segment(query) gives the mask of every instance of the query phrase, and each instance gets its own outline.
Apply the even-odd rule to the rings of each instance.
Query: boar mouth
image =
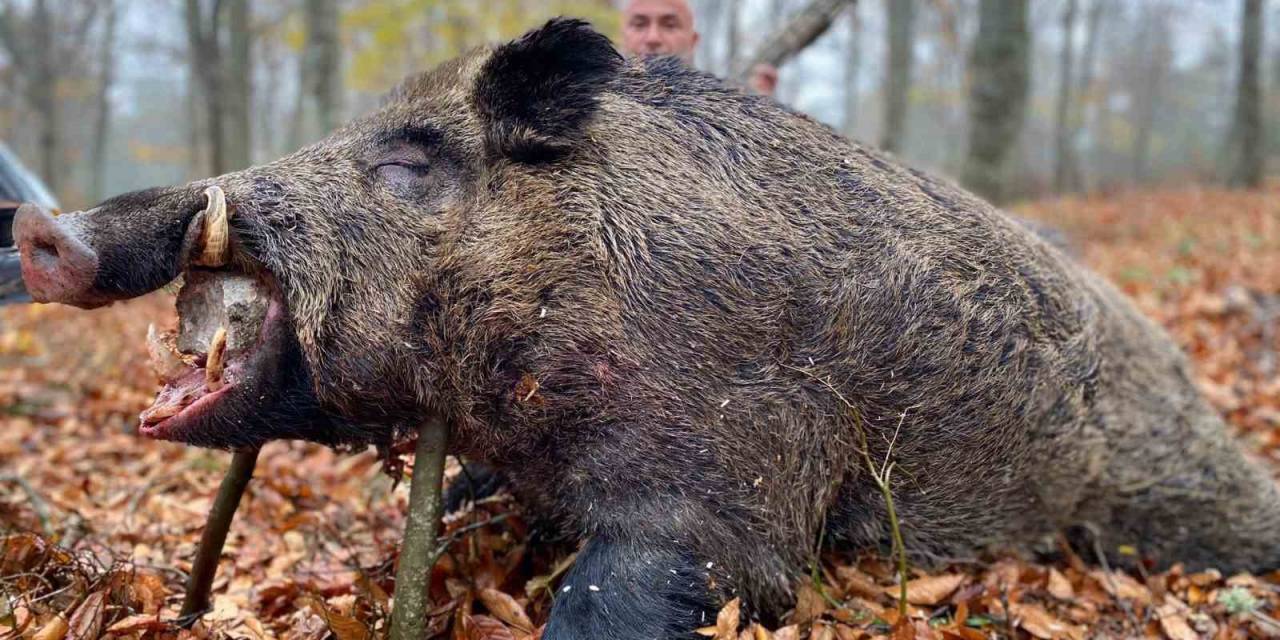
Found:
[[[244,421],[229,404],[249,407],[264,383],[272,376],[282,348],[281,340],[287,324],[282,298],[268,278],[232,272],[194,269],[187,272],[176,302],[179,318],[178,330],[159,333],[153,326],[148,329],[147,344],[151,363],[162,384],[152,405],[141,413],[140,433],[151,438],[197,443],[214,442],[222,432],[244,427]],[[245,402],[229,402],[238,397]]]
[[[151,362],[161,384],[152,405],[140,414],[140,432],[147,437],[209,446],[253,439],[245,430],[256,421],[245,411],[266,399],[273,384],[278,382],[281,355],[287,348],[288,323],[283,299],[270,273],[251,274],[230,269],[228,209],[223,191],[215,185],[206,189],[207,206],[188,229],[187,266],[176,302],[179,320],[177,329],[160,334],[153,325],[148,329],[147,346]]]

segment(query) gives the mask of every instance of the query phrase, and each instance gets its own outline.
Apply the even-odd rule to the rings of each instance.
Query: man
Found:
[[[622,49],[629,55],[673,55],[692,66],[694,53],[700,37],[694,26],[693,12],[686,0],[628,0],[623,13],[622,38]],[[762,64],[752,68],[747,84],[753,91],[765,95],[772,95],[777,85],[777,70],[772,65]]]

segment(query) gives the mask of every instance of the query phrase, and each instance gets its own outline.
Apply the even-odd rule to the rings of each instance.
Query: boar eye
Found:
[[[375,168],[379,179],[389,187],[403,195],[412,196],[425,184],[425,179],[430,172],[428,164],[401,160],[380,163]]]
[[[405,161],[395,161],[379,164],[376,168],[380,176],[384,178],[391,178],[399,176],[421,176],[429,173],[429,166],[423,163],[417,163]]]

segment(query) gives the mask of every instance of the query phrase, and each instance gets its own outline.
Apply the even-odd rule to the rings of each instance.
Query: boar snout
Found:
[[[227,219],[232,211],[222,190],[205,182],[176,187],[142,190],[114,197],[89,210],[55,216],[34,205],[23,205],[15,218],[13,233],[20,255],[22,272],[32,298],[39,302],[56,302],[84,308],[93,308],[143,295],[166,285],[190,265],[219,269],[229,263],[232,243]]]
[[[21,206],[16,215],[13,228],[15,244],[19,248],[22,274],[30,295],[36,302],[58,302],[85,308],[97,307],[110,301],[95,294],[93,290],[98,270],[98,256],[80,236],[77,220],[70,216],[56,218],[39,206],[27,203]]]

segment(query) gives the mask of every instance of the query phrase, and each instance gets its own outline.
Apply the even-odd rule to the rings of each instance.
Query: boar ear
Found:
[[[496,49],[478,75],[474,97],[486,129],[486,144],[490,153],[522,162],[539,162],[554,158],[571,148],[580,137],[585,124],[598,108],[598,97],[608,82],[618,74],[623,59],[608,39],[581,20],[553,19],[542,27]]]

